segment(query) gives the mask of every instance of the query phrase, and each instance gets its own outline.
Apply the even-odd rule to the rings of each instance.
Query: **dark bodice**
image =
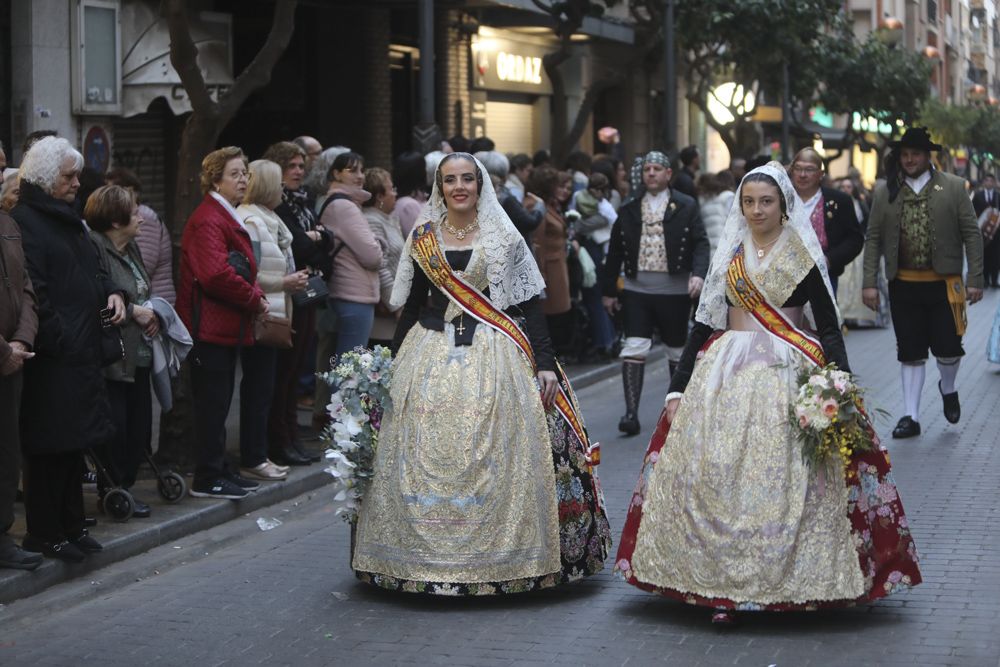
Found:
[[[802,307],[808,303],[811,307],[816,325],[818,336],[828,363],[835,363],[839,369],[850,372],[846,350],[837,315],[835,305],[824,283],[819,269],[814,266],[781,307]],[[691,331],[677,370],[672,377],[669,392],[683,392],[689,381],[698,353],[713,333],[713,328],[698,321]]]
[[[423,271],[416,267],[409,295],[402,311],[392,344],[393,353],[397,351],[411,328],[418,322],[426,329],[444,332],[444,319],[449,301],[447,296],[431,282]],[[538,370],[555,370],[555,358],[545,319],[538,296],[506,309],[507,314],[519,320],[531,344],[536,360]],[[467,315],[460,315],[451,321],[456,326],[455,345],[471,345],[476,330],[480,324],[473,318]],[[446,250],[445,255],[451,267],[458,272],[467,267],[472,256],[472,249],[464,250]]]

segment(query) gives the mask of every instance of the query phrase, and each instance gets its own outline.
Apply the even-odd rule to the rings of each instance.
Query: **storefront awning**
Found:
[[[155,99],[163,96],[175,114],[181,114],[191,111],[190,101],[181,83],[179,76],[170,63],[170,39],[166,20],[160,16],[158,0],[123,3],[121,18],[123,62],[122,66],[123,116],[129,117],[144,113]],[[231,15],[201,11],[190,14],[189,19],[192,38],[199,51],[198,62],[210,94],[215,99],[233,84],[231,34]]]
[[[520,19],[508,15],[504,21],[499,17],[490,17],[488,24],[500,27],[535,26],[543,26],[547,25],[548,14],[541,9],[531,0],[471,0],[465,4],[466,9],[473,6],[488,8],[493,7],[520,10],[531,15]],[[610,18],[598,18],[586,17],[579,33],[589,36],[629,44],[633,44],[635,40],[634,28],[630,25]]]

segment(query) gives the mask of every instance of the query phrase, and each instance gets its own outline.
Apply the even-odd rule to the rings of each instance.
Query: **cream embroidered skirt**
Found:
[[[563,436],[550,437],[550,427],[560,423],[545,415],[530,365],[513,343],[485,325],[478,326],[471,346],[454,347],[452,324],[440,333],[417,325],[412,329],[400,349],[392,371],[392,407],[382,423],[375,465],[375,478],[360,507],[353,566],[360,578],[390,589],[441,594],[489,594],[521,591],[550,586],[601,570],[610,544],[609,531],[595,480],[581,473],[582,452]],[[564,485],[575,502],[564,526],[560,521],[561,503],[556,494]],[[567,570],[564,557],[574,549],[578,567]]]

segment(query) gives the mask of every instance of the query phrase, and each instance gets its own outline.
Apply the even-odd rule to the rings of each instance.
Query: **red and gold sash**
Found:
[[[820,342],[794,325],[780,308],[769,303],[750,278],[746,269],[744,247],[741,243],[728,267],[728,281],[739,303],[767,332],[793,348],[819,367],[826,366],[826,359]]]
[[[484,294],[453,271],[446,259],[430,223],[426,223],[413,230],[413,256],[433,284],[444,292],[469,315],[478,321],[493,328],[511,340],[526,357],[533,371],[537,371],[535,359],[529,340],[515,320],[494,305]],[[553,407],[574,432],[585,449],[588,465],[593,466],[600,462],[600,447],[598,443],[591,444],[581,417],[575,394],[563,370],[557,362],[558,388]]]

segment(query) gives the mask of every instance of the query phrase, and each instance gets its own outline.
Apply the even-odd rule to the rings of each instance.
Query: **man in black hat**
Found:
[[[892,142],[886,160],[886,183],[875,188],[864,258],[863,302],[877,312],[879,297],[876,281],[880,260],[884,255],[886,276],[889,281],[890,308],[897,340],[897,355],[901,368],[904,414],[893,431],[893,438],[907,438],[921,434],[918,411],[929,350],[935,356],[940,374],[938,386],[943,402],[945,418],[952,424],[960,421],[960,403],[955,381],[963,353],[962,340],[966,325],[965,300],[975,303],[983,297],[983,244],[976,217],[962,179],[932,168],[930,152],[941,150],[941,146],[932,142],[926,128],[909,128],[900,141]],[[968,273],[963,284],[963,257],[968,261]]]

